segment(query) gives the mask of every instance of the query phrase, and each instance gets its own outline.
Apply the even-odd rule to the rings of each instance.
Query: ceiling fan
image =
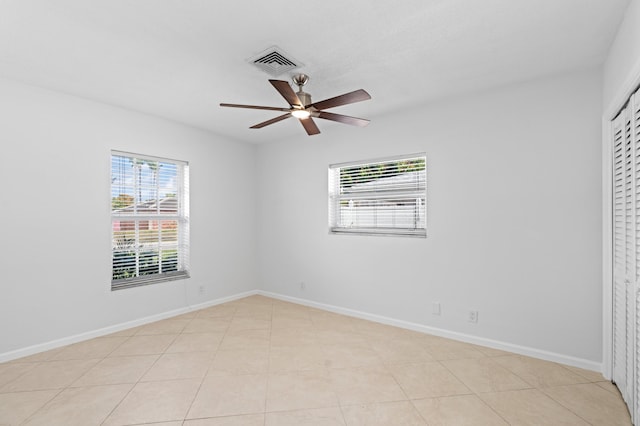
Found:
[[[221,103],[220,107],[229,107],[279,111],[286,113],[269,120],[262,122],[250,127],[252,129],[258,129],[273,124],[291,117],[297,117],[309,136],[321,133],[313,118],[320,118],[347,124],[363,127],[368,124],[369,120],[323,111],[327,109],[371,99],[371,97],[365,90],[361,89],[318,102],[312,103],[310,94],[303,92],[302,87],[308,82],[309,78],[306,74],[298,74],[293,77],[293,81],[300,89],[295,93],[287,81],[270,79],[269,81],[274,87],[285,99],[291,107],[287,108]]]

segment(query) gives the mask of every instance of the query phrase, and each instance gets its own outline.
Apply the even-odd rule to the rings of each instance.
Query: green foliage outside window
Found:
[[[356,184],[360,184],[376,180],[385,177],[390,177],[410,172],[425,170],[425,159],[419,159],[405,160],[394,162],[388,162],[376,164],[369,164],[340,168],[340,183],[344,189]]]

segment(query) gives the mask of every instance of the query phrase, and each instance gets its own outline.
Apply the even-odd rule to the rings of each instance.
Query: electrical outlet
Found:
[[[304,290],[306,287],[306,286],[305,282],[300,282],[299,285],[300,290]]]
[[[200,285],[198,289],[200,295],[204,295],[205,291],[205,289],[203,285]]]
[[[468,322],[475,323],[479,322],[478,321],[478,311],[472,310],[470,310],[468,316]]]
[[[434,302],[432,305],[432,314],[435,315],[441,315],[441,306],[440,302]]]

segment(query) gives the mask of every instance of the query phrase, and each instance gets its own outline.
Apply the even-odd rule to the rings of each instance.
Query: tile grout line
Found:
[[[66,388],[62,388],[58,389],[55,389],[59,391],[54,395],[40,407],[36,410],[30,415],[22,421],[20,423],[21,425],[25,424],[39,412],[61,394]]]
[[[196,399],[202,388],[202,386],[207,377],[208,374],[212,367],[215,360],[216,356],[219,351],[223,341],[227,334],[230,327],[231,322],[235,316],[238,308],[234,308],[232,319],[227,326],[219,342],[207,369],[201,380],[199,385],[190,404],[186,411],[182,420],[182,425],[186,422],[190,412]],[[205,310],[208,308],[204,308],[195,312],[200,312]],[[192,321],[198,317],[197,313],[196,315],[192,320]],[[220,305],[214,305],[217,306],[222,306]]]
[[[100,358],[75,358],[59,360],[56,360],[55,357],[62,352],[64,348],[73,346],[74,344],[65,346],[60,348],[57,348],[56,353],[52,358],[38,362],[35,368],[46,363],[70,361],[75,361],[98,360],[96,363],[67,385],[60,388],[46,389],[27,390],[23,392],[29,392],[51,390],[58,390],[58,392],[54,395],[25,419],[21,423],[22,425],[26,423],[40,412],[51,403],[66,390],[79,388],[73,386],[73,385],[96,366],[118,347],[126,342],[130,336],[107,354]],[[101,385],[90,386],[92,387],[101,386]],[[16,380],[22,376],[21,374]],[[103,420],[101,424],[105,421]],[[110,413],[106,416],[110,415]]]
[[[269,390],[270,381],[271,363],[271,352],[273,328],[273,316],[275,308],[273,301],[271,304],[270,315],[269,340],[269,344],[267,356],[267,366],[266,383],[264,400],[263,421],[263,426],[266,426],[267,416],[267,406]]]
[[[152,355],[157,355],[157,357],[154,361],[140,376],[135,383],[134,382],[129,390],[112,409],[105,417],[99,425],[103,425],[122,403],[132,392],[135,388],[142,380],[145,375],[153,368],[163,355],[170,346],[176,339],[178,335],[170,342],[161,354],[149,354]],[[119,347],[134,337],[138,336],[138,333],[142,330],[138,330],[135,334],[129,337],[130,338],[124,341]],[[115,352],[115,348],[110,354]],[[146,354],[142,354],[139,356],[143,356]],[[113,358],[118,358],[116,357],[110,357]],[[105,360],[108,356],[104,358]]]
[[[476,397],[479,400],[500,418],[504,420],[507,425],[511,424],[508,420],[482,398],[481,397],[479,392],[477,392],[470,387],[459,377],[449,368],[443,363],[439,359],[437,362],[458,380],[466,387],[468,388],[472,395]],[[487,356],[483,354],[485,357]]]
[[[21,363],[24,364],[33,364],[33,366],[29,369],[23,372],[14,378],[10,380],[6,383],[2,385],[2,388],[0,388],[0,394],[7,393],[12,393],[10,392],[2,392],[2,389],[6,388],[8,386],[19,379],[23,376],[28,373],[32,370],[36,368],[40,365],[44,363],[44,361],[39,361],[41,362],[29,363]]]
[[[558,400],[548,393],[543,388],[538,390],[544,395],[556,403],[560,405],[587,423],[592,425],[592,423],[574,410],[565,404]],[[594,382],[585,383],[568,385],[563,385],[548,387],[550,388],[555,387],[557,388],[562,387],[585,386],[598,386]]]

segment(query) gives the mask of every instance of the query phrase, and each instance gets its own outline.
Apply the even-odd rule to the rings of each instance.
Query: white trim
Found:
[[[201,309],[225,303],[253,295],[259,293],[254,290],[212,300],[206,302],[177,309],[110,326],[78,334],[12,351],[0,354],[0,363],[9,361],[64,346],[117,332],[179,315]]]
[[[365,160],[350,161],[338,163],[330,164],[328,168],[340,168],[353,166],[357,166],[369,164],[375,164],[388,162],[392,162],[398,160],[408,160],[419,159],[423,157],[426,159],[426,152],[421,152],[419,153],[410,154],[404,155],[396,155],[385,157],[381,157],[373,159]]]
[[[328,212],[329,234],[342,234],[376,236],[380,235],[420,237],[426,238],[427,170],[427,158],[426,153],[388,157],[372,160],[333,164],[328,166]],[[424,161],[423,169],[407,172],[399,172],[389,175],[385,168],[381,176],[374,179],[361,176],[356,172],[364,166],[395,164],[399,161],[415,161]],[[396,212],[405,212],[408,220],[403,223],[395,223]],[[343,186],[343,171],[354,181],[349,185]],[[348,205],[349,219],[345,219],[342,213],[345,201]],[[380,201],[389,205],[376,207]],[[364,205],[352,205],[353,201],[357,204],[363,201]],[[366,212],[361,217],[360,212]]]
[[[112,269],[111,290],[114,291],[175,280],[189,278],[190,253],[189,218],[188,212],[189,200],[189,169],[188,162],[121,152],[112,150],[110,161],[111,187],[109,193],[112,200],[111,219],[111,249]],[[175,212],[161,212],[161,193],[162,181],[168,178],[172,183],[170,189],[175,191],[176,208]],[[142,169],[145,164],[151,168],[151,163],[155,164],[153,186],[148,186],[146,191],[151,191],[155,199],[143,201],[142,194],[144,189]],[[143,231],[140,224],[155,222],[158,228],[155,236],[147,242],[149,247],[144,250],[142,241]],[[147,271],[145,276],[142,270],[145,251],[157,252],[157,265],[153,265],[153,257],[151,266],[158,266],[158,271]],[[116,193],[115,199],[128,194],[133,202],[128,208],[132,208],[132,212],[122,208],[113,210],[113,200]],[[164,226],[160,221],[169,221],[175,223],[175,243],[169,238],[163,244]],[[177,270],[168,272],[163,271],[165,249],[176,250],[175,262],[167,263]],[[128,161],[134,166],[129,175],[124,166]],[[123,223],[129,223],[134,225],[133,229],[119,227]],[[140,211],[145,214],[139,214],[138,208],[144,205],[148,206]],[[127,176],[133,180],[133,188],[127,181]],[[125,232],[124,236],[125,240],[120,241],[120,232]],[[163,165],[168,167],[166,173],[160,170]],[[162,200],[168,199],[165,194]],[[133,235],[126,233],[133,231]]]
[[[115,150],[111,150],[111,155],[130,157],[134,157],[138,159],[160,162],[174,162],[179,163],[184,166],[186,166],[190,163],[188,161],[169,158],[164,157],[160,157],[143,154],[134,153],[125,151]]]
[[[341,314],[410,330],[460,341],[523,355],[589,370],[600,372],[602,368],[601,363],[556,353],[475,336],[410,322],[327,304],[312,301],[265,291],[259,290],[258,294],[268,297]]]
[[[603,141],[602,148],[602,195],[603,199],[602,208],[602,278],[603,282],[602,297],[602,342],[603,346],[602,353],[602,373],[605,378],[610,380],[612,376],[613,352],[613,300],[612,296],[613,290],[613,270],[612,259],[613,253],[612,244],[613,240],[612,205],[612,154],[611,121],[603,117],[602,124]]]
[[[261,293],[257,290],[251,290],[247,291],[233,295],[208,301],[195,305],[191,305],[190,308],[191,311],[198,310],[225,303],[233,301],[247,297],[259,294]]]
[[[603,346],[602,357],[602,373],[606,379],[611,379],[612,369],[613,337],[612,339],[613,326],[612,291],[613,293],[612,246],[613,226],[611,212],[611,176],[612,172],[611,155],[612,145],[611,122],[627,102],[632,94],[640,85],[640,59],[633,67],[626,81],[622,84],[620,89],[603,113],[602,120],[602,254],[603,289],[602,312],[602,342]]]
[[[618,113],[624,106],[633,92],[640,86],[640,58],[632,68],[628,78],[621,86],[616,95],[605,110],[604,113],[604,118],[610,121],[613,120]]]
[[[596,362],[532,348],[433,327],[360,311],[260,290],[252,290],[220,298],[174,310],[91,331],[20,349],[0,354],[0,362],[5,362],[75,343],[106,335],[186,313],[255,295],[260,295],[341,314],[428,334],[523,355],[599,372],[601,371],[602,365]]]

